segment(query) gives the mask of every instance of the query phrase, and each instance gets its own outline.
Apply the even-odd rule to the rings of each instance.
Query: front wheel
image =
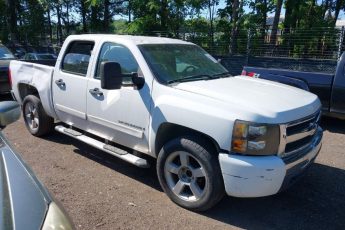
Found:
[[[224,186],[217,155],[211,146],[195,137],[181,137],[173,140],[164,145],[159,154],[157,161],[157,171],[159,180],[162,187],[165,192],[173,202],[185,208],[195,211],[204,211],[212,207],[221,200],[224,194]]]
[[[23,105],[23,115],[25,123],[26,126],[30,133],[35,136],[42,136],[52,131],[54,124],[54,119],[46,114],[42,105],[41,100],[37,97],[33,95],[29,95],[24,98]]]

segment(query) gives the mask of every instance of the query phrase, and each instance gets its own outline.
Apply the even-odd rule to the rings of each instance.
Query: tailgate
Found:
[[[11,88],[10,87],[8,76],[8,67],[0,67],[0,93],[9,93]]]
[[[8,67],[1,67],[0,70],[0,80],[1,84],[3,82],[8,82]]]

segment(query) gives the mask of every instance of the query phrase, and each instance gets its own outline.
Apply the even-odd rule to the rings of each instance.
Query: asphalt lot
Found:
[[[181,208],[171,202],[161,189],[154,169],[141,169],[131,165],[62,134],[55,132],[44,138],[37,138],[30,135],[26,129],[22,119],[8,127],[3,131],[14,147],[50,191],[64,206],[76,224],[77,229],[228,229],[345,229],[345,121],[327,118],[322,120],[322,126],[325,130],[324,135],[323,147],[315,163],[301,180],[287,191],[277,195],[263,198],[245,199],[226,197],[214,208],[204,213],[194,213]]]

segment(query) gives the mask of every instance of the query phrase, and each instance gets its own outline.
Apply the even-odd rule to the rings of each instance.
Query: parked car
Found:
[[[33,46],[29,44],[25,44],[23,47],[25,48],[27,54],[28,53],[36,53],[40,51],[37,51],[36,47]]]
[[[21,44],[17,44],[12,43],[8,44],[7,45],[7,46],[11,51],[17,59],[19,59],[23,57],[27,51]]]
[[[23,57],[22,61],[24,61],[32,63],[36,63],[50,66],[54,66],[56,61],[57,57],[55,54],[45,53],[44,54],[38,53],[28,53]]]
[[[345,53],[343,53],[337,64],[336,72],[333,74],[314,72],[308,72],[296,71],[281,69],[277,69],[253,67],[246,66],[243,68],[242,75],[245,75],[258,78],[279,82],[306,90],[307,90],[315,94],[320,98],[322,105],[322,111],[324,115],[345,119],[345,67]]]
[[[56,60],[57,58],[57,56],[53,54],[47,53],[26,53],[23,58],[23,60]]]
[[[53,46],[39,46],[36,48],[38,53],[47,53],[51,54],[56,55],[56,53]]]
[[[13,79],[13,95],[22,106],[24,120],[28,130],[33,136],[41,136],[49,133],[54,127],[54,119],[61,121],[55,128],[58,132],[72,137],[140,167],[149,167],[147,156],[157,158],[157,172],[160,184],[172,201],[185,208],[198,211],[207,210],[216,204],[225,194],[238,197],[256,197],[272,195],[291,185],[314,160],[321,149],[322,130],[318,125],[321,105],[317,95],[293,87],[260,79],[246,78],[242,76],[231,77],[225,68],[209,54],[199,47],[191,43],[174,39],[149,37],[109,35],[76,35],[68,37],[64,43],[54,68],[53,67],[12,60],[10,67]],[[38,113],[30,113],[33,107]]]
[[[10,93],[11,88],[10,83],[8,68],[10,63],[10,61],[15,59],[15,57],[8,48],[3,45],[0,44],[0,94]]]
[[[11,146],[5,137],[0,133],[0,194],[1,192],[0,200],[2,217],[0,220],[0,229],[24,229],[28,230],[49,229],[75,229],[67,214],[63,210],[54,200],[44,186],[39,181],[29,167],[25,163],[20,156]],[[2,129],[9,124],[15,121],[19,118],[21,113],[19,104],[13,101],[8,101],[4,102],[0,102],[0,125]]]

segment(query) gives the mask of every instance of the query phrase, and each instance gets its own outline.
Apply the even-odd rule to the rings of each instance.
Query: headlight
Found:
[[[71,221],[61,208],[54,202],[50,203],[47,215],[43,225],[42,230],[71,230],[75,229]]]
[[[244,154],[249,155],[272,155],[277,154],[279,146],[280,140],[280,130],[279,125],[274,125],[254,123],[236,120],[233,130],[231,150],[232,152]]]

